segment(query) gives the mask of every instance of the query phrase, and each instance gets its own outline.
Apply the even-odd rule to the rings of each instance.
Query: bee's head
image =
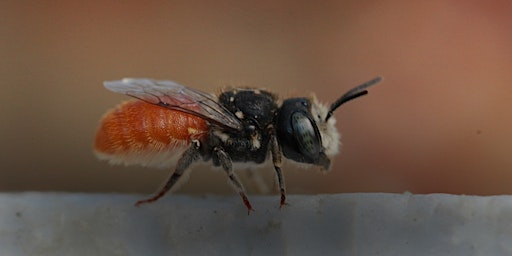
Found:
[[[327,171],[330,167],[330,161],[329,157],[338,153],[340,144],[339,140],[340,136],[335,126],[335,120],[332,116],[335,110],[344,103],[368,93],[366,88],[379,82],[382,78],[378,77],[377,78],[351,89],[337,100],[328,108],[317,102],[315,98],[311,99],[305,98],[293,98],[284,100],[278,113],[276,125],[277,137],[283,153],[285,157],[294,161],[304,163],[318,165]]]

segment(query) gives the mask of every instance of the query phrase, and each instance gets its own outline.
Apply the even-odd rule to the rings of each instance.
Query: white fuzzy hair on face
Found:
[[[324,152],[327,156],[331,156],[335,155],[339,152],[341,143],[340,138],[341,136],[336,127],[336,121],[334,117],[330,117],[326,123],[325,118],[328,112],[328,107],[318,101],[315,95],[311,95],[311,101],[312,105],[311,110],[312,116],[318,127],[321,137],[323,146],[325,150]]]

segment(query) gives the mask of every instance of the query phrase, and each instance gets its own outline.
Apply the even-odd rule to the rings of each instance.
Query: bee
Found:
[[[94,152],[99,159],[106,160],[113,164],[138,165],[154,167],[167,167],[174,164],[175,169],[162,188],[149,198],[136,202],[136,206],[156,201],[167,193],[180,179],[194,162],[208,161],[224,170],[230,183],[238,194],[249,212],[253,209],[242,184],[235,174],[233,168],[233,163],[247,163],[262,164],[271,158],[280,194],[280,207],[286,204],[286,188],[281,168],[284,157],[294,162],[317,166],[326,171],[330,169],[331,163],[330,158],[338,153],[340,144],[340,136],[335,126],[334,111],[344,103],[368,93],[367,88],[381,81],[380,76],[348,91],[328,107],[318,102],[316,97],[287,98],[281,101],[275,94],[262,89],[234,88],[221,92],[218,97],[171,81],[147,79],[127,78],[121,80],[104,82],[104,86],[109,90],[136,98],[121,104],[103,116],[96,134],[94,145]]]

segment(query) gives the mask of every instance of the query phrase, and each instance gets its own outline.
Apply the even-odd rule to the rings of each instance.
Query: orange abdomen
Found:
[[[208,125],[206,121],[199,117],[179,111],[168,109],[138,100],[131,100],[121,104],[114,109],[108,112],[103,116],[96,134],[94,147],[96,155],[101,158],[108,160],[112,163],[117,163],[151,165],[163,165],[159,162],[164,161],[181,151],[189,145],[192,139],[199,139],[206,135],[208,131]]]

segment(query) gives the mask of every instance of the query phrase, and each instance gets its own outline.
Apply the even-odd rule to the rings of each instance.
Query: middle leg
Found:
[[[248,210],[249,214],[253,209],[246,195],[245,190],[242,184],[237,177],[233,171],[232,165],[232,161],[228,154],[220,147],[214,147],[214,156],[220,165],[228,176],[230,183],[239,194]]]

